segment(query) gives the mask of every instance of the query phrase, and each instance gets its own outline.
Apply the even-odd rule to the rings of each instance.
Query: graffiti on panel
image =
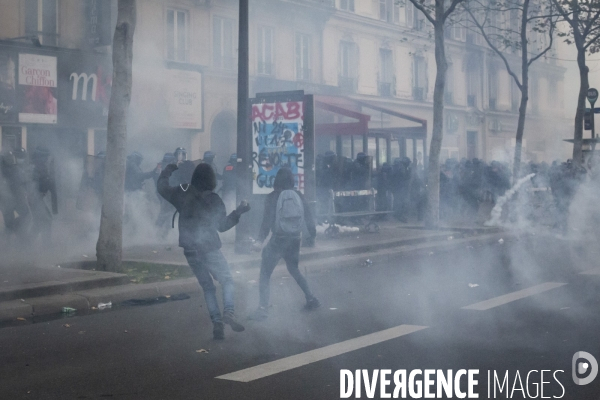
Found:
[[[252,105],[252,137],[253,147],[252,158],[253,180],[253,194],[266,194],[272,191],[275,177],[279,169],[286,167],[291,169],[296,181],[296,188],[303,192],[304,188],[304,139],[303,122],[304,114],[302,101],[289,102],[264,103]]]

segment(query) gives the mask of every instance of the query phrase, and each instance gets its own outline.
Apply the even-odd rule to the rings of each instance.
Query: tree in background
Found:
[[[569,27],[567,32],[561,32],[558,36],[566,37],[565,41],[569,44],[575,44],[577,51],[577,63],[579,71],[580,83],[574,128],[573,162],[580,166],[583,161],[582,145],[583,133],[583,120],[585,109],[585,104],[587,92],[589,88],[589,78],[588,80],[589,69],[586,64],[586,54],[600,52],[600,1],[596,0],[552,0],[558,12]]]
[[[529,98],[529,69],[531,65],[545,55],[552,48],[557,19],[553,12],[552,2],[537,0],[506,0],[500,1],[470,0],[462,4],[479,34],[481,34],[488,45],[503,62],[508,73],[514,81],[521,94],[520,100],[513,168],[513,182],[519,178],[522,150],[522,144],[526,118],[527,106]],[[520,77],[516,72],[509,59],[512,52],[520,52]]]
[[[444,90],[448,65],[445,50],[445,40],[444,31],[445,25],[451,15],[455,12],[457,6],[465,0],[432,0],[433,4],[424,0],[409,0],[425,17],[433,25],[434,34],[436,69],[436,76],[433,101],[433,121],[432,136],[430,145],[427,184],[428,188],[425,221],[426,226],[436,228],[439,224],[439,207],[440,199],[439,195],[440,173],[440,155],[443,137]]]
[[[133,39],[136,23],[136,0],[119,0],[117,23],[113,39],[112,57],[113,61],[113,75],[111,96],[109,106],[107,136],[105,177],[103,187],[102,205],[100,231],[96,247],[98,270],[117,272],[121,271],[122,251],[122,226],[124,203],[124,192],[127,128],[127,117],[131,97],[132,79],[132,57]]]

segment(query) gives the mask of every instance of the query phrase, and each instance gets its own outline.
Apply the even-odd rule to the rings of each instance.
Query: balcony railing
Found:
[[[449,91],[446,90],[444,93],[444,99],[445,103],[449,105],[453,105],[454,103],[453,92]]]
[[[214,59],[214,66],[217,68],[225,70],[235,70],[237,66],[237,61],[235,57],[223,56]]]
[[[358,79],[350,77],[340,76],[338,78],[338,85],[342,91],[350,93],[355,93],[357,90],[357,80]]]
[[[383,97],[391,97],[392,95],[392,83],[390,82],[379,82],[378,86],[379,88],[379,95]]]
[[[418,101],[424,101],[426,96],[425,93],[425,88],[421,87],[413,87],[413,98]]]
[[[467,98],[467,106],[471,107],[475,107],[476,105],[476,96],[474,95],[468,95]]]
[[[297,68],[296,73],[296,79],[300,81],[309,81],[311,78],[311,70],[307,68]]]
[[[258,64],[258,68],[257,73],[263,75],[272,75],[273,73],[274,68],[273,67],[273,63],[269,62],[263,62],[259,61]]]

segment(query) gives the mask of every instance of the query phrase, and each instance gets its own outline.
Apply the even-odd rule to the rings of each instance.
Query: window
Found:
[[[409,28],[413,28],[415,30],[420,31],[424,29],[424,18],[421,13],[414,5],[410,0],[407,0],[405,5],[406,19],[406,24]]]
[[[467,106],[472,107],[477,107],[477,102],[478,96],[480,92],[480,81],[481,77],[480,72],[481,71],[479,60],[473,57],[467,62]]]
[[[466,38],[466,42],[470,44],[482,45],[483,43],[483,38],[481,34],[479,32],[477,27],[471,20],[467,20]]]
[[[303,34],[296,34],[296,76],[297,80],[310,80],[311,75],[310,64],[310,36]]]
[[[496,70],[490,67],[488,79],[489,101],[489,110],[496,110],[497,105],[498,87],[498,75]]]
[[[450,104],[450,105],[454,103],[453,99],[454,85],[454,67],[452,63],[448,63],[448,66],[446,74],[445,85],[444,97],[446,104]]]
[[[166,55],[168,60],[178,61],[182,62],[187,61],[188,37],[187,27],[188,25],[188,14],[186,11],[171,9],[167,9]]]
[[[273,29],[269,27],[258,27],[257,44],[257,54],[258,66],[257,70],[258,74],[267,75],[273,75]]]
[[[228,70],[233,70],[235,67],[235,47],[234,34],[235,20],[218,17],[214,17],[213,22],[213,65],[217,68]]]
[[[518,111],[520,105],[521,95],[521,91],[518,87],[514,80],[515,79],[511,79],[511,108],[514,112]]]
[[[558,87],[557,87],[559,80],[557,79],[553,81],[554,83],[551,82],[548,86],[548,92],[549,90],[548,96],[549,102],[548,106],[549,106],[551,110],[553,110],[557,109],[558,105]]]
[[[340,9],[343,10],[354,12],[355,11],[354,4],[354,0],[340,0]]]
[[[49,46],[57,46],[57,0],[26,0],[25,5],[25,30],[27,35],[37,36],[41,44]]]
[[[379,94],[382,96],[392,96],[393,84],[394,77],[393,64],[392,54],[391,50],[387,49],[380,49],[380,60],[379,83]]]
[[[380,20],[384,21],[389,22],[399,23],[399,15],[400,5],[396,4],[396,0],[379,0],[380,16]]]
[[[339,86],[343,89],[350,92],[355,92],[357,88],[356,87],[357,79],[356,81],[357,50],[355,43],[341,41],[340,46],[339,73]]]
[[[415,100],[420,100],[422,101],[426,99],[427,89],[428,84],[427,69],[426,59],[422,56],[415,56],[413,62],[413,96]]]

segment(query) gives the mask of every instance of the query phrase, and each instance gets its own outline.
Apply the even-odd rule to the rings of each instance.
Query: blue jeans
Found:
[[[202,252],[190,249],[184,249],[184,254],[190,267],[196,276],[199,283],[202,288],[210,317],[212,322],[222,322],[222,318],[216,295],[216,288],[213,281],[213,277],[221,284],[223,295],[223,313],[234,312],[234,284],[230,270],[227,262],[219,249],[207,252]]]

